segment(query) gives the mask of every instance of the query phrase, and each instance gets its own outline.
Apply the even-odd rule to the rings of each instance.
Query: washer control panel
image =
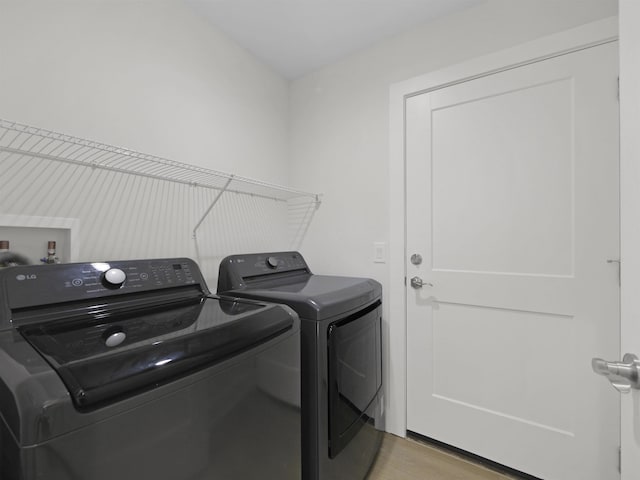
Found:
[[[0,274],[8,289],[11,309],[132,293],[142,292],[187,285],[200,285],[204,293],[208,293],[204,280],[195,262],[186,258],[169,259],[137,260],[46,265],[13,267],[1,270]],[[111,342],[118,341],[116,336]]]

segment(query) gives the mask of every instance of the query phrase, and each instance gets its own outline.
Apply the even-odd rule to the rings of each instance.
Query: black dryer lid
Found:
[[[241,289],[236,289],[218,293],[224,295],[235,296],[285,304],[295,310],[301,318],[318,321],[340,316],[366,306],[381,298],[382,288],[378,282],[372,279],[308,274],[300,277],[289,283],[263,281],[257,284]]]

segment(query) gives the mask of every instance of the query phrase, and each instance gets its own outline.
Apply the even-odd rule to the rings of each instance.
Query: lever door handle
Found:
[[[640,389],[640,361],[636,355],[628,353],[624,355],[622,362],[611,362],[598,358],[592,358],[592,368],[595,373],[607,377],[613,386],[617,390],[621,393],[628,393],[633,389]]]
[[[417,289],[424,287],[422,286],[427,286],[431,287],[435,286],[433,284],[428,282],[424,282],[420,277],[414,276],[416,277],[411,278],[410,283],[412,288]]]

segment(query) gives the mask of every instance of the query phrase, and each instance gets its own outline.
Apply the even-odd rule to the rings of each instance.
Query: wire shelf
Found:
[[[0,151],[14,155],[26,156],[84,166],[110,171],[202,187],[222,191],[250,195],[280,201],[286,201],[297,198],[305,198],[313,200],[318,207],[321,195],[293,189],[283,186],[179,162],[151,155],[18,123],[0,119]]]
[[[30,228],[47,228],[49,220],[55,218],[73,219],[78,226],[75,245],[78,261],[99,258],[139,258],[143,256],[195,256],[209,280],[215,283],[218,262],[226,255],[243,251],[299,249],[321,201],[321,195],[188,164],[18,123],[0,119],[0,217],[16,219]]]

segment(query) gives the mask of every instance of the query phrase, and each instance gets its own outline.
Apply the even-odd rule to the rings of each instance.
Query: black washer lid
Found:
[[[378,282],[372,279],[308,274],[290,283],[272,282],[276,285],[270,285],[268,281],[262,281],[259,285],[226,291],[218,294],[249,298],[285,304],[294,309],[301,318],[314,320],[318,321],[328,319],[365,306],[381,298],[382,288]]]
[[[26,325],[17,329],[21,334],[47,361],[58,374],[67,388],[76,407],[80,409],[90,409],[155,387],[217,363],[255,347],[293,329],[295,324],[295,314],[281,305],[266,305],[255,302],[226,300],[194,294],[170,305],[161,303],[144,309],[131,308],[120,313],[111,305],[113,312],[87,313],[71,318]],[[117,336],[119,343],[110,346],[109,340]]]

